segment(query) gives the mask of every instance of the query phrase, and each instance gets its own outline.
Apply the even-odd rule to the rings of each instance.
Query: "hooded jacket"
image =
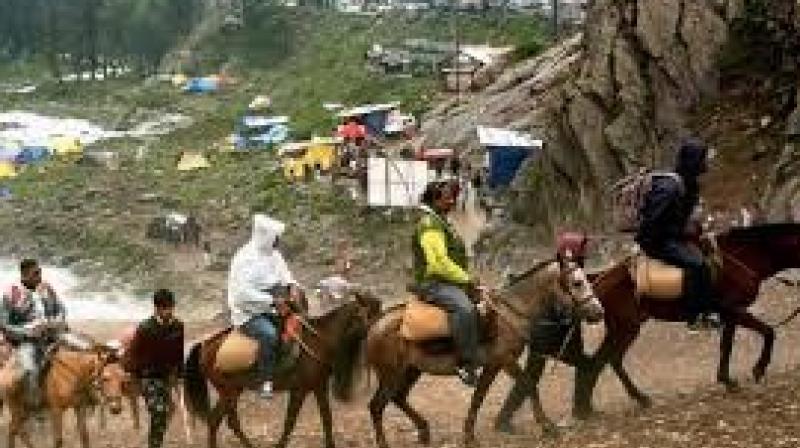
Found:
[[[228,283],[228,304],[231,315],[231,320],[234,325],[240,326],[256,315],[271,311],[274,304],[274,298],[268,291],[277,286],[284,286],[296,283],[282,255],[275,247],[276,240],[285,230],[286,225],[265,215],[255,215],[253,222],[253,231],[250,241],[238,250],[231,262]]]
[[[641,220],[636,240],[642,247],[651,247],[663,244],[668,241],[682,239],[684,235],[691,216],[699,201],[699,192],[698,177],[705,172],[706,166],[707,148],[702,142],[692,139],[683,142],[678,152],[675,170],[682,180],[683,185],[674,178],[667,176],[660,176],[653,179],[650,189],[645,196],[640,216]]]

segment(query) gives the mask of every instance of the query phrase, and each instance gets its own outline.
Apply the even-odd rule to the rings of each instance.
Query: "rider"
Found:
[[[285,230],[285,224],[262,214],[256,214],[253,219],[253,231],[250,241],[238,250],[231,262],[228,285],[228,303],[233,325],[241,328],[243,333],[259,341],[258,374],[265,380],[261,388],[261,396],[269,399],[272,395],[272,379],[274,364],[274,357],[279,339],[275,321],[278,317],[278,307],[288,295],[291,300],[299,296],[297,284],[278,248],[279,238]]]
[[[25,259],[20,263],[21,278],[20,282],[12,285],[3,293],[0,308],[0,328],[14,347],[24,374],[27,404],[36,410],[41,404],[40,370],[47,345],[55,341],[58,335],[66,330],[66,310],[51,286],[42,280],[42,273],[37,261],[32,259]]]
[[[637,243],[648,256],[684,269],[687,276],[684,288],[684,297],[688,300],[689,328],[696,329],[719,326],[719,317],[712,311],[715,304],[711,272],[702,255],[687,242],[687,234],[691,231],[692,215],[699,202],[699,177],[707,171],[707,146],[697,139],[687,139],[680,146],[675,170],[681,180],[668,176],[658,176],[654,178],[650,190],[646,193],[640,214],[641,220],[636,239]]]
[[[455,343],[460,355],[460,361],[457,373],[460,379],[466,384],[475,386],[477,380],[477,372],[478,365],[477,352],[479,340],[477,310],[470,297],[476,297],[477,288],[467,271],[468,263],[465,244],[446,219],[446,215],[451,211],[455,203],[454,189],[451,184],[444,182],[429,183],[421,197],[423,214],[418,223],[412,240],[413,267],[416,286],[434,303],[443,308],[448,314],[448,319]]]

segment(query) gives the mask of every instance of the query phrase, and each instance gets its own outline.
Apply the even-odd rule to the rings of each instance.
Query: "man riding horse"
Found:
[[[636,241],[646,255],[683,269],[687,272],[684,287],[684,297],[687,301],[688,323],[691,329],[711,328],[719,326],[719,317],[712,311],[716,303],[711,271],[702,254],[693,247],[687,237],[696,230],[690,228],[694,211],[699,202],[699,177],[707,171],[707,147],[701,141],[694,139],[687,139],[681,145],[678,152],[675,171],[677,176],[654,176],[650,189],[645,194],[643,205],[640,211],[640,224],[636,237]]]
[[[260,396],[266,399],[272,397],[272,380],[279,340],[277,321],[288,303],[285,299],[298,297],[299,291],[297,284],[278,248],[279,238],[285,230],[286,225],[265,215],[257,214],[253,220],[253,229],[250,241],[238,250],[231,262],[228,284],[228,303],[233,325],[240,328],[244,334],[259,341],[259,353],[257,367],[258,378],[264,378]]]
[[[453,339],[460,356],[460,365],[457,372],[459,377],[465,384],[475,386],[477,379],[479,334],[477,308],[470,297],[476,297],[477,286],[468,273],[468,262],[465,244],[446,219],[446,215],[451,211],[455,204],[455,192],[452,184],[444,182],[436,182],[428,185],[423,194],[421,208],[424,213],[417,225],[413,238],[412,247],[414,279],[418,290],[424,294],[427,300],[447,311],[449,325],[453,334]]]
[[[51,286],[42,280],[42,273],[37,261],[30,259],[25,259],[20,263],[21,281],[12,285],[3,293],[0,308],[0,328],[15,349],[15,353],[25,379],[26,404],[32,409],[38,409],[42,403],[40,378],[44,355],[49,344],[55,342],[59,334],[66,332],[66,310]]]

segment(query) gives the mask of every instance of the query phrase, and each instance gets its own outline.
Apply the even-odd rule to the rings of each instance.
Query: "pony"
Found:
[[[278,370],[273,382],[276,390],[289,391],[289,401],[283,431],[276,446],[282,448],[286,446],[293,430],[300,410],[307,395],[313,392],[319,409],[326,448],[334,448],[331,411],[329,400],[329,381],[332,377],[333,396],[341,400],[350,400],[358,369],[361,346],[366,336],[368,327],[380,312],[381,305],[378,299],[362,292],[354,294],[355,299],[319,318],[308,321],[311,328],[303,332],[302,341],[305,348],[300,353],[295,365],[289,370]],[[229,331],[217,334],[192,346],[186,364],[184,386],[191,413],[204,419],[208,426],[208,448],[217,447],[216,434],[223,418],[227,416],[227,424],[244,446],[249,448],[253,446],[243,431],[237,411],[237,403],[244,390],[255,388],[259,384],[250,372],[227,374],[215,368],[215,356]],[[219,398],[213,408],[210,403],[208,387],[209,381],[215,389]]]
[[[499,294],[492,294],[485,303],[492,310],[490,320],[494,321],[492,335],[484,335],[480,350],[483,366],[473,395],[464,427],[465,444],[470,447],[476,443],[474,427],[479,409],[491,385],[501,369],[516,379],[522,373],[516,361],[525,347],[530,323],[549,307],[557,304],[591,322],[599,322],[602,318],[603,310],[584,271],[571,257],[567,256],[541,262],[510,282],[509,286]],[[383,426],[383,412],[390,401],[403,411],[416,427],[419,442],[426,446],[430,443],[429,423],[408,403],[408,396],[414,385],[423,373],[438,375],[452,375],[456,373],[457,362],[451,340],[440,340],[413,342],[404,338],[401,329],[406,305],[400,305],[387,311],[371,328],[367,340],[367,362],[377,375],[379,385],[368,405],[378,448],[389,448]],[[541,421],[548,421],[539,406],[534,416]],[[445,350],[440,349],[442,341],[448,345]],[[544,427],[548,432],[554,428]]]
[[[800,223],[778,223],[735,228],[708,238],[720,265],[716,277],[715,284],[722,323],[719,361],[716,380],[730,392],[739,391],[740,385],[729,373],[735,333],[738,327],[755,331],[763,337],[762,350],[751,371],[756,383],[762,380],[770,363],[775,339],[775,329],[751,313],[748,309],[757,300],[760,284],[782,270],[800,267]],[[628,260],[623,260],[593,276],[593,285],[605,311],[606,335],[595,354],[587,357],[583,353],[578,334],[566,343],[565,359],[576,367],[574,403],[573,412],[575,417],[582,419],[592,414],[592,396],[600,374],[606,365],[610,365],[630,397],[642,407],[650,407],[653,400],[634,383],[623,364],[626,353],[638,336],[641,326],[649,319],[671,322],[685,321],[687,317],[684,305],[678,300],[668,301],[636,296],[634,283],[629,272]],[[536,389],[543,370],[544,358],[532,350],[522,380],[515,383],[496,422],[497,429],[510,429],[510,417],[529,394],[535,405]]]
[[[82,448],[89,448],[90,444],[86,423],[87,410],[97,402],[98,386],[103,368],[111,354],[111,350],[105,346],[94,342],[85,336],[81,336],[84,340],[85,349],[79,349],[59,343],[52,352],[42,382],[44,407],[48,411],[52,425],[54,448],[63,447],[63,418],[67,409],[74,409],[77,427]],[[24,399],[24,388],[21,381],[15,381],[0,392],[9,409],[11,417],[6,447],[14,448],[18,437],[27,448],[33,448],[28,432],[23,427],[31,412]],[[3,368],[5,374],[12,374],[11,369],[19,369],[13,357]]]

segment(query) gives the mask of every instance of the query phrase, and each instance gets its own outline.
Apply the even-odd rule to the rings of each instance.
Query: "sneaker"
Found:
[[[456,372],[460,380],[466,385],[471,387],[475,387],[478,380],[478,376],[474,369],[467,368],[462,366],[463,367],[458,367]]]
[[[268,400],[273,398],[273,391],[272,382],[270,381],[266,381],[262,386],[259,395],[262,399]]]

